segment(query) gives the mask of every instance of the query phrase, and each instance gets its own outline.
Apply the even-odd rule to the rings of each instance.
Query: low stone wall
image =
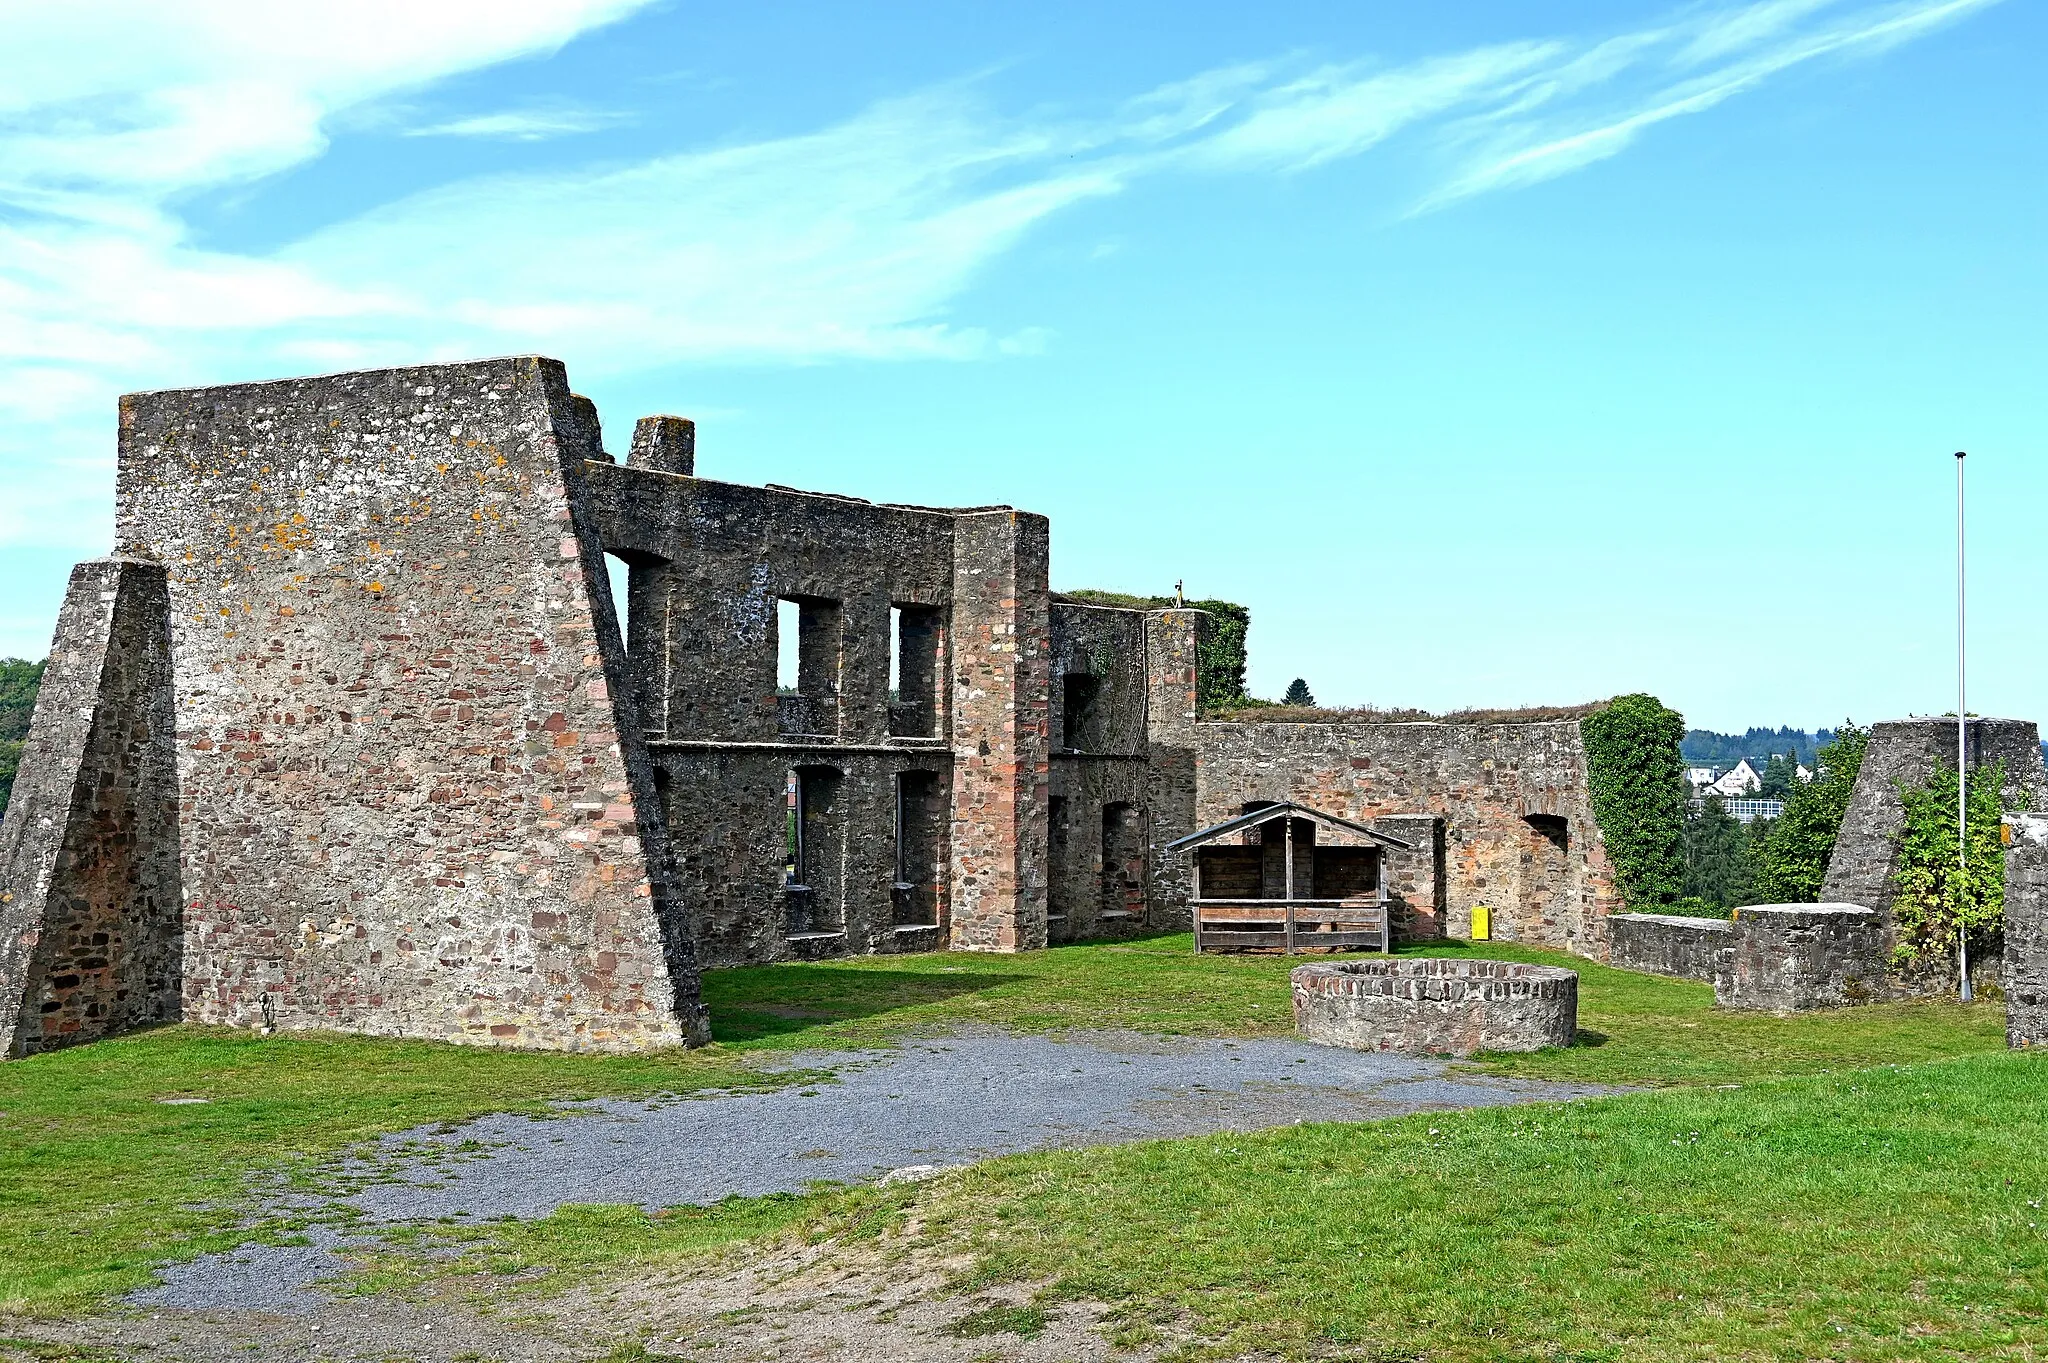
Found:
[[[1885,934],[1876,912],[1850,903],[1745,906],[1736,910],[1727,948],[1720,953],[1715,979],[1716,1004],[1722,1007],[1785,1012],[1872,1002],[1887,995]]]
[[[2001,980],[2006,1002],[2008,1044],[2012,1047],[2048,1046],[2048,814],[2015,814],[2005,820],[2006,836],[2004,946]]]
[[[1733,925],[1729,920],[1670,915],[1628,913],[1609,916],[1610,963],[1619,967],[1708,983],[1715,980],[1718,954],[1731,943]]]
[[[1310,1040],[1362,1050],[1466,1056],[1479,1051],[1529,1051],[1570,1044],[1576,1033],[1577,974],[1573,971],[1536,965],[1472,959],[1414,958],[1351,961],[1300,966],[1291,973],[1296,1032]]]

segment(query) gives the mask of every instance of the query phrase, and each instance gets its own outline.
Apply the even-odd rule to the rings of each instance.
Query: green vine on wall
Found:
[[[1938,766],[1923,787],[1898,786],[1905,817],[1894,839],[1897,858],[1892,880],[1896,890],[1892,911],[1900,933],[1893,957],[1902,964],[1915,962],[1928,953],[1953,953],[1960,932],[1974,945],[1995,936],[2003,920],[2004,860],[2001,820],[2006,810],[2002,763],[1975,771],[1969,788],[1966,856],[1959,861],[1957,835],[1958,777],[1954,767]]]
[[[1592,807],[1621,896],[1631,911],[1654,912],[1678,899],[1685,875],[1683,844],[1685,794],[1679,745],[1685,733],[1683,717],[1649,694],[1623,695],[1581,721]]]

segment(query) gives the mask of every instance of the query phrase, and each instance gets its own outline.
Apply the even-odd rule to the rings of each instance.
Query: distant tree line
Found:
[[[1745,758],[1761,771],[1771,755],[1793,754],[1797,762],[1812,768],[1818,749],[1834,740],[1835,730],[1823,729],[1812,732],[1781,727],[1776,729],[1753,726],[1740,735],[1726,734],[1700,729],[1687,729],[1681,744],[1680,754],[1688,764],[1732,767]]]
[[[35,702],[46,663],[7,658],[0,660],[0,812],[4,812],[19,765]]]

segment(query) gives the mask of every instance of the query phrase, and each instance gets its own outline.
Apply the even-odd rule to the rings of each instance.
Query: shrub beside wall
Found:
[[[1894,959],[1907,965],[1930,953],[1953,954],[1960,933],[1976,951],[1999,936],[2004,908],[2003,763],[1973,770],[1969,791],[1966,857],[1959,860],[1957,836],[1958,778],[1954,767],[1938,766],[1923,787],[1899,786],[1905,817],[1894,838],[1897,854],[1892,911],[1899,933]]]

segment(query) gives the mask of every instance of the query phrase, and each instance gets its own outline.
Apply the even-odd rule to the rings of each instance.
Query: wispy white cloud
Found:
[[[1494,117],[1479,121],[1489,135],[1464,166],[1418,206],[1427,211],[1481,193],[1526,186],[1571,172],[1620,153],[1649,128],[1674,118],[1704,112],[1788,69],[1826,57],[1870,54],[1917,38],[1999,0],[1919,0],[1851,11],[1819,26],[1800,26],[1801,19],[1838,7],[1825,0],[1767,0],[1665,32],[1664,37],[1684,40],[1672,62],[1693,67],[1718,57],[1725,60],[1698,75],[1633,91],[1605,110],[1553,109],[1547,117]]]
[[[970,357],[1035,353],[1049,342],[1040,328],[995,337],[952,311],[970,282],[1049,218],[1162,175],[1300,174],[1404,141],[1436,175],[1422,209],[1554,177],[1614,155],[1663,121],[1708,109],[1799,63],[1873,53],[1951,22],[1994,0],[1774,0],[1693,11],[1630,32],[1500,43],[1403,64],[1272,59],[1197,73],[1094,116],[1009,118],[986,104],[973,80],[890,100],[817,131],[597,167],[458,180],[328,226],[281,250],[256,256],[196,246],[173,205],[194,189],[254,180],[320,156],[334,122],[458,72],[550,49],[633,10],[642,0],[360,0],[352,6],[278,6],[262,0],[165,5],[0,3],[0,320],[0,414],[10,429],[0,541],[97,539],[105,488],[77,471],[104,466],[108,400],[119,389],[536,348],[572,357],[581,372],[630,370],[694,358]],[[525,139],[589,132],[618,116],[563,105],[480,112],[409,130],[416,136]]]
[[[567,107],[503,111],[466,117],[435,124],[407,129],[405,135],[413,137],[458,137],[534,141],[561,136],[590,133],[634,121],[633,115],[622,111]]]

